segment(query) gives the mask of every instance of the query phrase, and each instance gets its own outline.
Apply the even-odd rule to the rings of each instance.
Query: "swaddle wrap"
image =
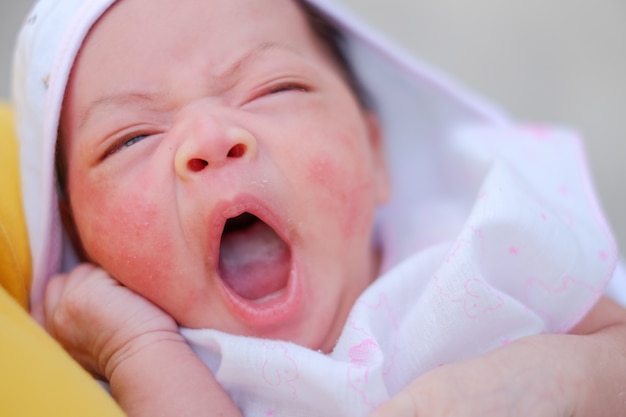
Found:
[[[379,212],[377,233],[384,249],[383,274],[356,302],[333,353],[325,355],[285,342],[232,336],[212,330],[181,329],[184,335],[246,415],[365,415],[423,372],[446,363],[475,355],[529,334],[566,331],[584,315],[602,293],[616,266],[617,250],[590,183],[581,142],[572,132],[538,126],[516,126],[496,109],[392,46],[340,7],[326,0],[309,0],[343,31],[345,52],[371,98],[382,123],[393,186],[393,200]],[[14,92],[21,152],[24,203],[33,257],[32,303],[41,302],[47,279],[55,272],[70,269],[77,260],[63,236],[56,201],[54,154],[60,112],[67,80],[77,53],[89,29],[114,1],[110,0],[40,0],[32,11],[20,36],[16,59]]]

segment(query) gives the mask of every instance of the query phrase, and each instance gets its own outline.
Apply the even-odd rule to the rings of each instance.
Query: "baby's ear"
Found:
[[[58,204],[61,220],[64,228],[80,261],[87,261],[89,260],[87,256],[78,233],[70,203],[67,198],[59,198]]]
[[[373,174],[376,182],[377,200],[379,204],[385,203],[389,199],[391,192],[391,185],[385,152],[384,139],[383,134],[379,120],[376,114],[370,110],[366,110],[364,114],[370,147],[372,152]]]

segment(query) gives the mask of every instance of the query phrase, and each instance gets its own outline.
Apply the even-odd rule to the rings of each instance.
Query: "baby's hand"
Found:
[[[101,269],[89,264],[82,264],[69,273],[55,276],[48,285],[43,305],[34,310],[33,315],[60,344],[87,370],[97,376],[109,379],[116,367],[126,359],[152,343],[162,341],[183,340],[173,319],[152,303],[120,284]]]
[[[401,392],[373,413],[371,417],[540,417],[574,417],[575,387],[581,385],[575,363],[562,362],[554,353],[568,349],[559,345],[558,336],[551,340],[552,336],[535,336],[495,350],[485,355],[440,367],[415,380]]]
[[[122,408],[130,416],[152,417],[171,416],[242,416],[236,406],[215,380],[208,367],[204,366],[179,333],[177,325],[171,317],[149,301],[120,284],[100,268],[87,264],[76,267],[71,273],[55,276],[48,285],[43,305],[33,314],[45,327],[52,336],[86,369],[96,376],[103,377],[110,382],[111,392]]]

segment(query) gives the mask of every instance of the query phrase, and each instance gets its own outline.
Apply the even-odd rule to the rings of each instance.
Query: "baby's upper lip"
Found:
[[[220,244],[222,235],[227,227],[227,222],[229,228],[236,227],[236,224],[251,220],[250,218],[246,219],[247,216],[252,216],[265,223],[273,229],[285,242],[289,243],[291,239],[287,235],[288,230],[277,214],[264,202],[251,194],[241,194],[231,199],[220,201],[215,207],[210,214],[210,226],[209,239],[210,251],[216,264],[218,263]]]
[[[225,225],[223,229],[223,234],[234,232],[248,228],[260,219],[254,215],[248,212],[241,213],[241,215],[227,219]]]

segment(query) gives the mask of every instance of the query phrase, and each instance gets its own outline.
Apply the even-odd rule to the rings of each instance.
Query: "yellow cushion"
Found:
[[[2,399],[0,403],[0,415],[5,416],[76,417],[124,417],[123,413],[109,395],[97,382],[66,354],[64,350],[40,328],[4,290],[0,289],[0,391]]]
[[[30,272],[30,263],[27,236],[21,208],[17,156],[17,147],[12,128],[10,108],[0,103],[0,416],[83,417],[123,417],[123,413],[109,395],[44,331],[30,317],[25,310],[27,304]]]
[[[7,104],[0,104],[0,285],[17,301],[26,309],[30,285],[30,258],[27,235],[21,203],[18,167],[17,146],[12,127],[12,117],[10,109]]]

